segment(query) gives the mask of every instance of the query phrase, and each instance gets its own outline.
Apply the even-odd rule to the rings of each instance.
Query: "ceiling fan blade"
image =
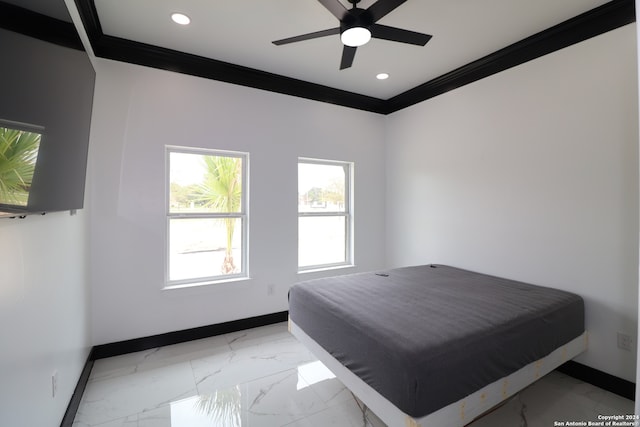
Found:
[[[317,38],[331,35],[340,34],[340,27],[335,28],[327,29],[293,37],[282,39],[271,42],[276,45],[281,45]]]
[[[341,70],[351,67],[354,59],[357,48],[344,45],[340,67],[340,71]]]
[[[374,24],[370,27],[371,35],[375,38],[399,42],[423,46],[433,37],[430,35],[421,33],[403,29],[376,24]]]
[[[335,16],[338,20],[342,20],[347,13],[348,15],[348,11],[344,5],[337,0],[318,0],[321,4]]]
[[[376,22],[380,19],[388,14],[394,10],[407,0],[379,0],[367,9],[373,19],[373,22]]]

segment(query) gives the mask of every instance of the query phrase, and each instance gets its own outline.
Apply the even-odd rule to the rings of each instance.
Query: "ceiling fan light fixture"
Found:
[[[356,47],[361,46],[365,44],[370,41],[371,37],[371,32],[367,28],[363,27],[356,26],[347,29],[341,33],[341,40],[344,45],[352,47]]]

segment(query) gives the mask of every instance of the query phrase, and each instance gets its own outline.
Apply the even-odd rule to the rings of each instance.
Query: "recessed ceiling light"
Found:
[[[190,18],[186,15],[181,13],[174,13],[171,15],[171,19],[176,23],[182,25],[187,25],[191,22]]]
[[[376,78],[379,80],[384,80],[389,78],[389,74],[387,73],[380,73],[376,75]]]

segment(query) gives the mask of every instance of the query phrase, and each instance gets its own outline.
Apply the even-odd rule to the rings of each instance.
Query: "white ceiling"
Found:
[[[378,23],[433,35],[432,39],[423,47],[376,39],[359,48],[352,67],[341,71],[339,67],[342,51],[339,34],[276,47],[271,41],[339,26],[337,19],[316,0],[95,0],[98,17],[104,34],[193,54],[382,99],[387,99],[598,6],[605,4],[606,0],[409,0],[381,19]],[[46,14],[53,14],[52,2],[64,4],[63,0],[8,0],[8,2]],[[190,15],[192,23],[188,26],[180,26],[170,21],[170,14],[177,11]],[[374,77],[381,72],[389,73],[391,78],[380,82]],[[362,0],[358,7],[368,8],[376,0]],[[340,0],[346,8],[350,6],[346,0]]]

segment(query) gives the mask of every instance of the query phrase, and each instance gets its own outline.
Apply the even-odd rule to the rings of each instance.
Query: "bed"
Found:
[[[458,427],[466,425],[485,412],[583,351],[587,349],[587,334],[584,327],[584,303],[581,297],[572,293],[482,274],[448,266],[432,264],[305,281],[292,286],[289,298],[290,331],[304,344],[365,404],[389,426],[426,427]]]

